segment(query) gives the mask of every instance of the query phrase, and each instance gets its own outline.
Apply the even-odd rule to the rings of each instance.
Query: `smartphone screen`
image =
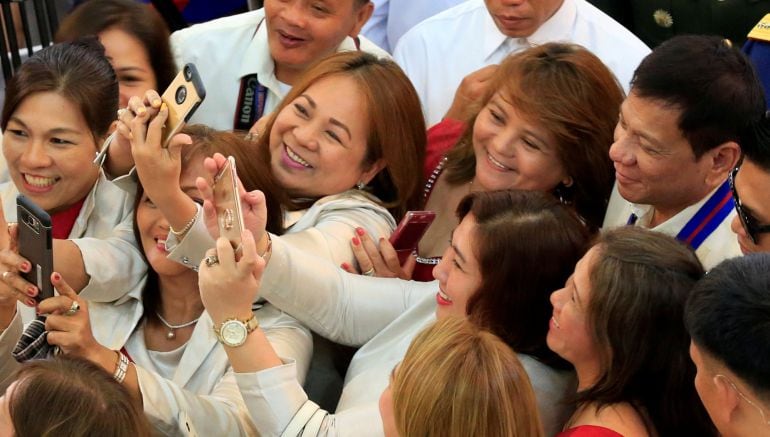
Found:
[[[205,97],[205,89],[196,69],[194,64],[186,64],[169,86],[164,92],[161,98],[168,108],[168,117],[164,129],[161,143],[163,147],[167,147],[171,138],[183,128],[185,124],[193,114]]]
[[[218,224],[220,235],[228,239],[236,252],[240,251],[241,241],[241,235],[244,228],[240,200],[238,193],[236,168],[234,158],[229,156],[224,166],[217,175],[214,180],[213,193]]]
[[[38,287],[39,292],[35,299],[39,301],[54,296],[54,288],[50,281],[50,277],[53,271],[52,229],[50,216],[43,210],[23,195],[17,195],[18,245],[19,254],[30,262],[32,268],[28,273],[20,272],[23,278]]]

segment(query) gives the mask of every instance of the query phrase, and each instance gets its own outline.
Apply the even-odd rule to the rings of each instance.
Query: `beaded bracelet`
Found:
[[[115,371],[113,374],[113,378],[119,383],[123,382],[127,373],[129,362],[127,357],[123,353],[119,351],[115,351],[118,355],[118,360]]]
[[[197,209],[196,212],[192,218],[188,221],[182,229],[178,231],[173,229],[173,227],[169,226],[169,230],[172,234],[178,238],[180,238],[186,234],[192,227],[195,223],[198,215]]]

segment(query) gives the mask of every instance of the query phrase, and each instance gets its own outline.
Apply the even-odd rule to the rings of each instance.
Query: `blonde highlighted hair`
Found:
[[[495,335],[480,329],[465,319],[449,317],[435,323],[417,336],[411,344],[392,381],[393,408],[398,432],[403,437],[411,436],[462,437],[473,435],[489,437],[543,437],[543,433],[533,390],[526,372],[513,351]]]

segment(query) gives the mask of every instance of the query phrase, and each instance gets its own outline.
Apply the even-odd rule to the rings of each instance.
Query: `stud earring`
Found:
[[[362,181],[358,181],[356,185],[356,187],[358,190],[362,190],[364,189],[366,185]]]

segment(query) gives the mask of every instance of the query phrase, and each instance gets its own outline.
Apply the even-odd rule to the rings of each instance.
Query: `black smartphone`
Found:
[[[389,240],[398,254],[400,263],[403,264],[412,251],[417,248],[418,243],[429,227],[435,218],[435,213],[432,211],[408,211],[397,227],[394,231]]]
[[[183,128],[185,124],[199,106],[205,97],[206,92],[202,81],[194,65],[189,63],[184,66],[161,96],[162,101],[168,106],[168,117],[163,132],[161,143],[163,147],[167,147],[171,138]]]
[[[25,196],[20,194],[17,198],[18,244],[19,254],[30,262],[32,268],[28,273],[20,272],[22,277],[37,287],[39,292],[35,299],[39,301],[54,296],[54,288],[50,280],[53,268],[52,227],[50,216],[41,208]]]

